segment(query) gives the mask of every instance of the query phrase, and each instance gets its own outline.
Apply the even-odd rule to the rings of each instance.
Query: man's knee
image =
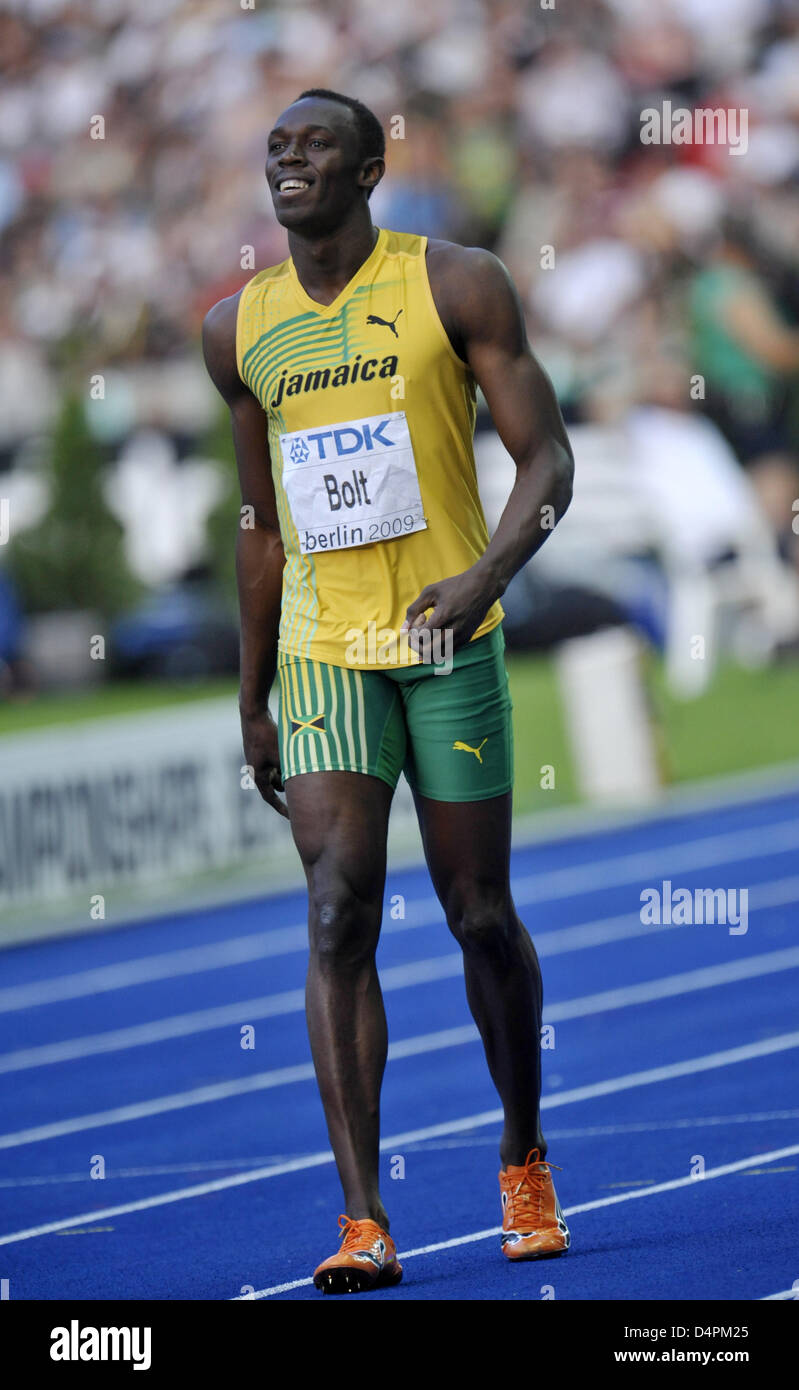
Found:
[[[448,909],[447,918],[449,928],[464,951],[503,956],[511,950],[517,938],[520,925],[509,895],[474,891],[470,893],[459,894]]]
[[[312,896],[310,902],[310,951],[321,968],[354,968],[371,961],[376,949],[379,923],[374,909],[360,901],[355,894],[342,887],[335,889],[328,889]]]

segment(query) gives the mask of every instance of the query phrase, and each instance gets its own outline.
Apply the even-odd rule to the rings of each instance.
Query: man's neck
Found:
[[[309,296],[320,303],[331,304],[355,275],[374,249],[378,235],[378,229],[374,227],[367,211],[359,212],[359,216],[347,221],[330,234],[307,237],[289,231],[289,249],[300,284]]]

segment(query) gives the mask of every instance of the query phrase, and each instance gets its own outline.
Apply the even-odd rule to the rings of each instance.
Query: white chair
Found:
[[[716,427],[697,412],[640,405],[617,426],[586,424],[568,430],[576,462],[572,505],[534,562],[554,580],[586,583],[618,599],[630,588],[629,560],[648,552],[657,555],[667,585],[666,670],[671,690],[688,699],[706,690],[723,644],[743,663],[766,662],[779,644],[799,634],[799,578],[782,559],[751,484]],[[515,478],[514,465],[498,437],[492,433],[477,436],[476,449],[480,487],[490,531],[494,530]],[[730,561],[715,563],[724,552],[734,552]]]

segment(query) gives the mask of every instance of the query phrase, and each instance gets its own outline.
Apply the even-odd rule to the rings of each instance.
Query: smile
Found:
[[[306,190],[310,185],[310,181],[296,176],[287,176],[280,179],[277,185],[278,191],[281,195],[296,195]]]

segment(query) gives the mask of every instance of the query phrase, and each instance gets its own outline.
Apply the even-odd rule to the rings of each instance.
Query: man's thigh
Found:
[[[333,912],[340,912],[349,900],[378,915],[385,882],[387,832],[392,793],[391,788],[379,778],[357,773],[332,771],[300,774],[292,777],[285,784],[292,834],[304,867],[313,908],[327,907]]]
[[[503,919],[512,908],[509,874],[511,835],[512,794],[508,792],[499,796],[471,802],[444,802],[415,795],[416,808],[427,862],[433,884],[451,927],[468,913],[482,913]]]

